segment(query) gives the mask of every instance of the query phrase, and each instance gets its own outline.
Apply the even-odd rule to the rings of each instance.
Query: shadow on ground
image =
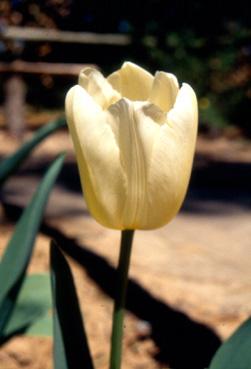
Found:
[[[193,320],[186,315],[172,308],[156,298],[134,281],[130,279],[128,295],[127,309],[140,319],[150,323],[152,330],[150,336],[154,341],[159,350],[155,359],[175,369],[203,369],[207,367],[213,355],[220,343],[219,337],[208,327]],[[234,214],[237,206],[249,211],[251,207],[251,163],[215,161],[202,156],[197,155],[188,194],[182,209],[183,213],[197,213],[201,215],[213,215],[221,213],[229,213],[232,209]],[[82,265],[93,280],[104,292],[112,298],[114,292],[115,270],[105,259],[92,252],[85,247],[68,238],[58,230],[44,225],[42,231],[61,245],[64,251]],[[81,189],[75,160],[71,159],[66,162],[58,180],[57,184],[68,192],[81,193]],[[17,179],[21,181],[24,176],[33,176],[39,179],[53,159],[49,157],[43,157],[38,161],[29,162],[17,173]],[[10,204],[5,205],[5,209],[11,219],[16,219],[22,209]],[[8,182],[6,188],[8,194]],[[5,198],[5,192],[2,197]]]
[[[205,156],[197,154],[187,195],[181,211],[184,213],[197,213],[201,215],[211,215],[235,212],[237,207],[249,210],[251,207],[251,163],[233,162],[222,161],[211,159]],[[61,188],[69,192],[81,194],[81,189],[78,172],[75,160],[73,157],[66,161],[57,182]],[[31,176],[40,178],[45,172],[53,158],[47,156],[38,158],[39,160],[29,160],[22,169],[18,172],[17,177],[20,182],[22,177]],[[8,183],[4,192],[8,195]]]
[[[149,336],[155,343],[159,351],[155,358],[159,362],[164,363],[175,369],[205,369],[208,365],[213,355],[221,343],[219,337],[210,328],[191,319],[187,315],[172,308],[140,286],[137,282],[131,279],[129,282],[128,291],[127,309],[141,320],[147,321],[151,327],[151,332]],[[80,245],[73,239],[67,237],[59,230],[45,224],[43,224],[41,231],[48,236],[55,240],[67,254],[71,256],[76,262],[80,263],[92,279],[102,291],[112,298],[114,297],[116,274],[115,269],[108,263],[106,259],[89,250],[84,245]],[[12,220],[16,220],[21,213],[22,208],[4,203],[5,214]]]
[[[173,309],[152,295],[133,280],[130,280],[128,288],[128,296],[127,309],[140,319],[149,322],[152,330],[150,335],[159,349],[159,354],[155,357],[158,361],[169,364],[172,368],[179,369],[185,369],[189,368],[198,369],[204,369],[209,363],[214,353],[220,344],[220,341],[216,334],[209,328],[192,320],[186,315]],[[77,244],[74,240],[66,237],[59,231],[48,226],[44,226],[42,231],[51,237],[62,246],[62,249],[84,267],[88,274],[103,291],[112,298],[114,298],[115,283],[114,285],[116,271],[103,257],[99,256],[86,248]]]
[[[211,214],[229,212],[229,208],[232,206],[238,206],[247,209],[251,209],[251,163],[221,161],[219,160],[212,160],[202,155],[197,154],[196,157],[188,192],[185,202],[182,208],[182,212],[190,212],[209,215]]]

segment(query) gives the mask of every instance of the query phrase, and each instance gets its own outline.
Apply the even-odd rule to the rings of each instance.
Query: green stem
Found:
[[[133,230],[122,230],[120,249],[119,261],[117,271],[117,282],[115,299],[113,317],[113,323],[111,341],[110,369],[120,369],[121,365],[122,348],[123,326],[124,310],[126,298],[126,293],[128,281],[128,275],[130,260],[131,251],[134,232]]]

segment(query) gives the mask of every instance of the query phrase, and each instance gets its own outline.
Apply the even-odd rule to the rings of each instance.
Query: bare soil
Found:
[[[251,143],[243,139],[233,140],[223,137],[212,140],[205,137],[199,137],[193,175],[189,191],[181,212],[169,225],[154,231],[136,231],[130,273],[129,294],[125,322],[123,369],[202,369],[207,366],[211,356],[222,340],[226,339],[251,313],[251,270],[250,266],[251,254],[251,195],[250,181],[251,173]],[[114,273],[118,256],[119,232],[103,228],[89,216],[81,193],[71,141],[65,130],[51,137],[38,147],[16,175],[12,177],[4,187],[2,193],[0,248],[1,254],[12,233],[16,217],[26,205],[46,168],[60,151],[67,150],[67,156],[64,168],[52,194],[45,216],[45,224],[38,236],[34,253],[28,273],[48,272],[49,268],[48,254],[51,237],[65,244],[71,256],[69,260],[73,271],[92,352],[97,369],[108,369]],[[52,369],[52,338],[18,336],[11,340],[0,349],[0,369]],[[0,152],[1,158],[14,150],[20,145],[18,141],[10,137],[2,130],[0,134]],[[32,133],[28,132],[26,138]]]

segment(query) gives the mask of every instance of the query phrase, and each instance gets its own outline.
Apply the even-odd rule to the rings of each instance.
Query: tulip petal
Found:
[[[194,91],[188,84],[184,83],[178,93],[173,109],[171,109],[167,115],[167,120],[169,125],[175,129],[182,136],[182,140],[186,140],[189,144],[193,144],[196,138],[197,133],[198,117],[198,112],[197,101],[196,96]]]
[[[155,75],[150,95],[148,100],[157,106],[165,112],[168,112],[174,105],[179,88],[178,82],[176,78],[173,74],[162,72],[157,72]]]
[[[121,98],[120,94],[115,90],[112,87],[98,70],[88,67],[83,69],[80,73],[79,78],[79,85],[84,88],[102,108],[105,109],[110,105],[114,103]]]
[[[143,69],[132,63],[124,63],[122,68],[105,79],[100,72],[89,68],[82,71],[79,82],[80,86],[73,87],[66,96],[66,114],[76,153],[82,185],[89,210],[98,222],[108,227],[116,229],[152,229],[160,227],[169,222],[177,213],[185,196],[191,172],[196,140],[198,117],[197,101],[194,91],[189,85],[185,84],[179,89],[176,76],[158,71],[154,77]]]
[[[152,116],[156,116],[154,111],[150,113],[149,109],[155,110],[159,110],[153,105],[149,107],[149,103],[144,102],[133,102],[124,98],[109,108],[110,118],[110,123],[116,137],[120,151],[120,159],[127,181],[127,190],[125,206],[123,212],[123,223],[125,229],[132,229],[141,228],[145,221],[147,214],[147,200],[146,202],[148,169],[151,161],[151,155],[154,138],[160,126],[157,122],[153,121]],[[148,108],[148,115],[145,115],[145,108]]]
[[[142,68],[130,62],[125,62],[119,70],[113,73],[107,77],[108,82],[112,85],[114,89],[118,91],[122,96],[127,98],[133,101],[140,100],[140,101],[147,100],[149,96],[151,89],[153,81],[153,76],[148,72]]]
[[[170,133],[170,128],[166,125],[160,127],[159,134],[154,143],[152,155],[151,165],[149,169],[148,186],[147,200],[148,204],[148,216],[145,225],[141,228],[152,229],[157,228],[169,222],[177,212],[183,200],[185,192],[184,179],[187,181],[187,171],[183,171],[182,168],[184,159],[187,161],[184,156],[180,157],[179,147],[174,137]]]
[[[79,170],[82,186],[87,204],[90,211],[96,220],[103,225],[111,228],[122,229],[121,213],[120,209],[124,207],[125,197],[125,178],[120,163],[119,150],[112,129],[106,122],[106,115],[81,86],[74,86],[68,93],[66,99],[66,112],[67,120],[75,148]]]
[[[197,104],[195,95],[192,89],[189,85],[184,84],[178,94],[174,107],[167,116],[168,122],[161,126],[155,139],[152,152],[152,158],[149,171],[148,192],[148,200],[150,212],[147,224],[149,228],[154,228],[159,227],[169,222],[177,213],[183,201],[187,188],[190,177],[195,147],[197,130]]]

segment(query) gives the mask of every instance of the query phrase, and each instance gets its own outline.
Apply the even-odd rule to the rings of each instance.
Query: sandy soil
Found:
[[[162,369],[166,368],[181,369],[204,369],[220,342],[231,334],[236,327],[250,315],[251,284],[250,249],[251,230],[250,223],[251,207],[250,184],[251,154],[250,143],[244,140],[232,141],[225,138],[211,140],[201,136],[198,142],[196,160],[190,189],[181,212],[170,224],[156,231],[136,232],[130,272],[131,278],[125,324],[124,354],[123,369]],[[45,225],[38,237],[29,273],[48,271],[48,246],[51,236],[65,244],[71,256],[70,260],[76,283],[92,351],[97,369],[108,369],[108,364],[114,273],[118,255],[119,232],[103,228],[89,216],[80,190],[72,147],[67,132],[61,132],[47,140],[37,149],[16,176],[12,177],[4,187],[2,196],[8,216],[2,210],[1,223],[0,249],[2,253],[13,229],[13,222],[18,213],[26,204],[48,164],[62,149],[68,152],[64,168],[51,197],[45,218]],[[12,339],[0,349],[0,367],[4,369],[52,369],[52,342],[50,338],[20,336]],[[0,130],[0,156],[12,152],[19,144]],[[77,256],[78,246],[82,251]]]

